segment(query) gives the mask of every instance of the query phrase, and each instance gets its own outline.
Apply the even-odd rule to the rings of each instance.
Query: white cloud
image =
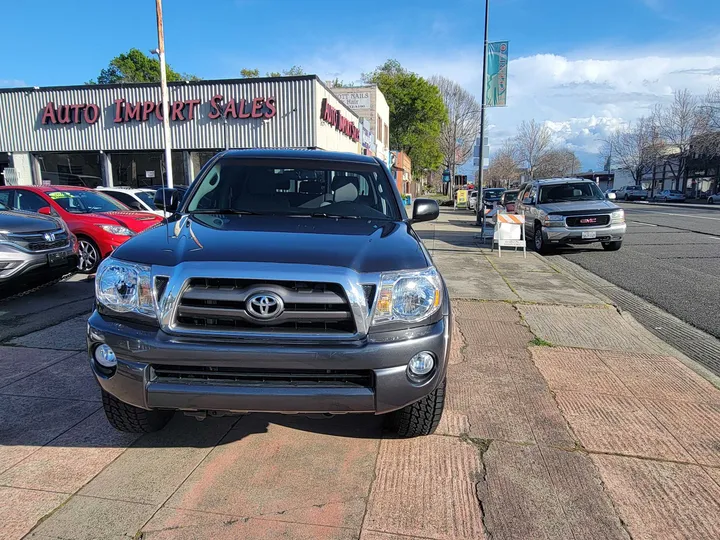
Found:
[[[711,87],[720,86],[720,44],[716,41],[681,48],[655,51],[637,50],[634,55],[627,49],[597,53],[572,53],[567,56],[540,54],[512,59],[509,66],[508,107],[489,110],[488,133],[491,145],[496,147],[513,134],[518,123],[532,118],[549,123],[558,144],[563,144],[587,156],[584,166],[595,167],[597,158],[589,155],[598,152],[602,141],[612,130],[650,112],[654,105],[671,99],[673,91],[685,88],[701,96]],[[408,51],[338,50],[302,63],[306,67],[324,77],[338,77],[346,81],[358,80],[361,72],[370,71],[389,57],[395,57],[407,68],[424,76],[441,74],[453,79],[480,97],[480,55],[463,51],[445,51],[441,54],[423,55]],[[704,54],[692,55],[686,51],[704,51]]]
[[[25,81],[17,79],[0,79],[0,88],[19,87],[23,87],[28,86]]]

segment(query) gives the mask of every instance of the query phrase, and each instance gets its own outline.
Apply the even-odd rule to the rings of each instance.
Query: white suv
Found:
[[[138,210],[151,212],[162,217],[167,217],[170,213],[157,209],[154,203],[154,198],[156,190],[149,188],[104,187],[95,188],[114,198],[134,210]]]

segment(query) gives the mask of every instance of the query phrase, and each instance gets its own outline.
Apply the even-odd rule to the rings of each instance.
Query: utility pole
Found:
[[[173,188],[172,161],[171,151],[172,147],[170,125],[170,111],[166,69],[162,7],[162,0],[156,0],[156,9],[158,40],[158,46],[157,53],[159,57],[161,76],[161,93],[163,117],[164,146],[167,182],[166,187]]]
[[[487,64],[488,36],[489,24],[489,0],[485,0],[485,18],[484,33],[483,56],[482,66],[481,117],[479,159],[478,186],[477,185],[478,197],[476,204],[476,224],[481,225],[482,229],[481,236],[484,236],[485,214],[483,204],[483,196],[484,142],[485,114],[486,104],[486,97],[487,75],[486,76]]]

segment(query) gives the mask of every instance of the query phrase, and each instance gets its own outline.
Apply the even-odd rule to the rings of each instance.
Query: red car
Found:
[[[161,217],[149,212],[132,211],[120,202],[95,190],[82,187],[49,185],[47,186],[0,186],[0,198],[11,208],[20,210],[31,211],[62,218],[78,239],[79,249],[78,270],[84,273],[93,273],[101,261],[129,238],[162,221]]]

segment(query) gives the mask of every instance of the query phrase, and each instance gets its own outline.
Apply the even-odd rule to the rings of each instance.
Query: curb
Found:
[[[660,206],[676,208],[704,209],[711,210],[720,211],[720,204],[706,204],[674,203],[647,201],[625,201],[621,200],[619,201],[615,201],[623,204],[631,204],[643,206]]]

